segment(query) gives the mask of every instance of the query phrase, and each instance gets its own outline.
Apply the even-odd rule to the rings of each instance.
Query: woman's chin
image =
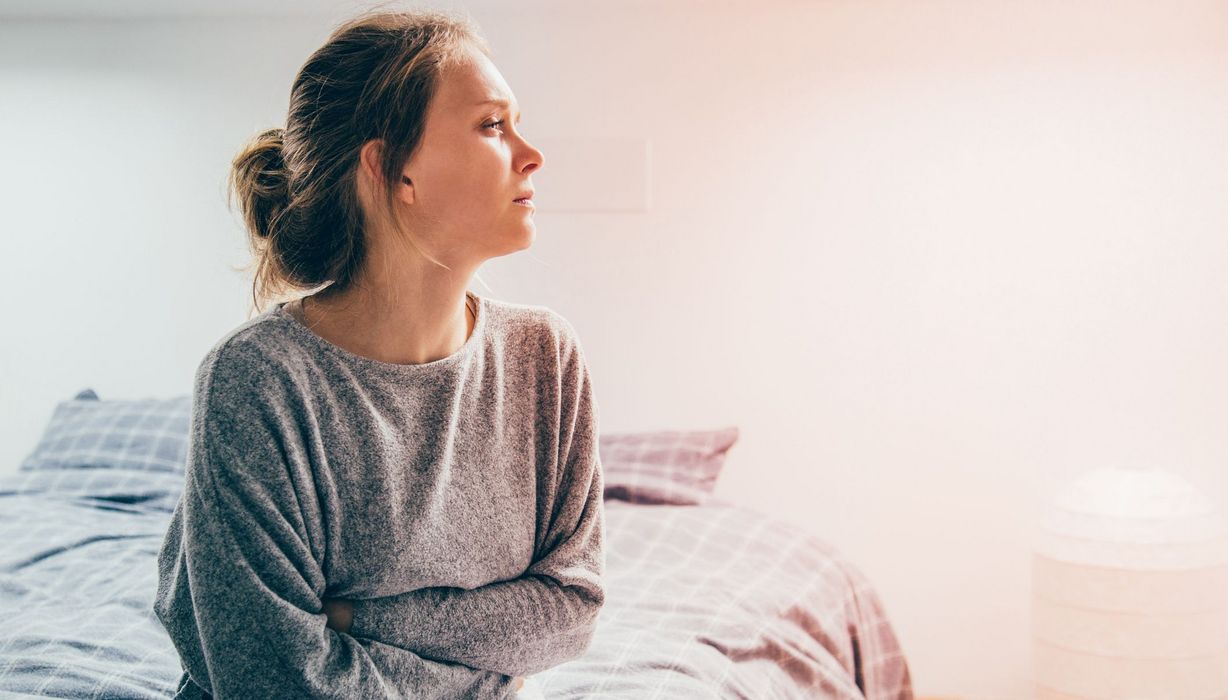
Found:
[[[504,250],[498,255],[505,255],[527,249],[531,247],[536,237],[536,228],[530,225],[522,230],[515,233],[515,235],[510,235],[503,239],[505,243]]]
[[[526,228],[526,233],[522,236],[523,246],[525,248],[530,247],[536,237],[536,226],[531,223]]]

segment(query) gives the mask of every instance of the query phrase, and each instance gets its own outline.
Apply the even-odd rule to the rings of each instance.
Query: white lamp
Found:
[[[1196,700],[1228,697],[1228,528],[1213,503],[1184,478],[1162,470],[1147,468],[1106,468],[1087,473],[1059,492],[1042,519],[1033,555],[1032,638],[1034,680],[1037,698],[1114,700],[1151,699]]]

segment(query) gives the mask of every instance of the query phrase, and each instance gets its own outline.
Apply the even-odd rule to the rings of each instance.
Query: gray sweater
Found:
[[[444,359],[417,365],[390,364],[353,354],[317,336],[279,304],[228,332],[204,357],[195,376],[186,481],[158,557],[159,583],[153,610],[170,635],[184,667],[178,697],[503,698],[516,696],[514,677],[531,675],[582,655],[589,646],[604,599],[603,486],[598,450],[598,413],[584,356],[574,327],[553,309],[476,297],[478,313],[473,331],[460,349]],[[355,613],[349,634],[328,628],[323,598],[352,599]]]

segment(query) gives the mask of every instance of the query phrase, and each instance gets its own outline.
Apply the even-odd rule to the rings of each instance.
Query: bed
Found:
[[[600,436],[606,487],[607,597],[591,647],[582,657],[534,676],[548,698],[808,698],[905,700],[913,698],[908,665],[880,599],[867,579],[830,544],[785,521],[711,495],[712,487],[737,429],[678,431]],[[85,698],[171,698],[182,670],[176,652],[151,607],[157,581],[156,555],[182,487],[190,397],[102,401],[89,389],[58,405],[37,447],[15,472],[0,473],[0,627],[0,695]]]

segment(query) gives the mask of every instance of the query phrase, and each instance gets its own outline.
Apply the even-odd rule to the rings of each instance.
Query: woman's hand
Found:
[[[328,618],[327,627],[331,628],[340,633],[348,633],[350,629],[352,621],[352,603],[345,599],[326,599],[323,600],[325,612]]]

